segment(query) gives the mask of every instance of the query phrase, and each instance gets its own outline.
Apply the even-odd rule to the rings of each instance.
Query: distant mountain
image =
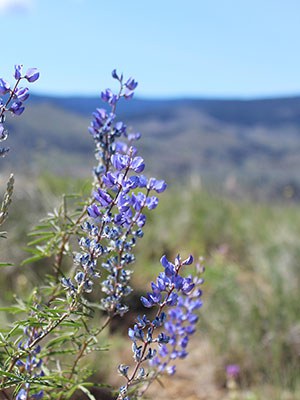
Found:
[[[251,126],[261,124],[268,126],[290,123],[300,123],[300,96],[298,97],[276,98],[247,100],[233,99],[178,99],[164,100],[134,99],[130,101],[124,101],[119,107],[121,114],[125,113],[129,116],[141,116],[156,113],[163,113],[180,108],[190,108],[206,114],[219,121],[233,124]],[[32,104],[37,103],[46,102],[52,105],[77,114],[84,115],[90,115],[92,111],[100,104],[99,97],[62,97],[40,96],[32,95],[31,100]]]
[[[199,176],[213,184],[220,183],[228,189],[233,191],[240,186],[252,185],[257,190],[273,192],[291,187],[294,193],[300,191],[300,97],[248,100],[189,99],[157,100],[135,99],[121,102],[117,114],[130,127],[142,133],[142,139],[139,144],[142,154],[147,159],[150,172],[169,179],[177,178],[184,180],[192,176]],[[32,95],[25,112],[19,120],[17,117],[8,119],[9,137],[7,143],[11,148],[9,155],[0,162],[1,169],[7,168],[23,171],[37,171],[48,170],[60,174],[87,175],[93,164],[93,142],[87,130],[91,114],[96,107],[104,107],[99,97],[57,97]]]

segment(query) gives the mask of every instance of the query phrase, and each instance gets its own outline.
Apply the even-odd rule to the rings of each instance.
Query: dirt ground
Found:
[[[195,340],[189,344],[193,350],[185,360],[179,360],[176,367],[177,369],[176,375],[171,377],[167,377],[162,380],[164,387],[162,387],[156,382],[153,383],[148,390],[147,394],[151,399],[160,400],[166,399],[171,400],[176,400],[184,398],[186,400],[208,400],[225,399],[227,390],[216,387],[214,374],[215,372],[213,353],[210,344],[205,341],[200,342]]]

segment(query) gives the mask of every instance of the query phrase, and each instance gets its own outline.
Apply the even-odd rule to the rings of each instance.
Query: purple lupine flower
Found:
[[[118,175],[109,171],[106,174],[102,175],[102,181],[106,188],[111,188],[115,186],[118,182]]]
[[[127,152],[126,154],[130,156],[131,160],[132,159],[136,156],[138,152],[137,148],[131,145],[132,146],[128,146]]]
[[[75,287],[72,282],[70,278],[64,278],[66,277],[62,278],[61,283],[63,287],[71,292],[75,291]]]
[[[23,112],[25,108],[23,105],[24,104],[20,101],[17,101],[15,102],[10,106],[9,111],[10,111],[14,114],[17,115],[21,115]]]
[[[134,189],[138,187],[139,187],[139,177],[137,176],[132,176],[130,177],[124,181],[123,182],[123,191],[124,193],[128,193],[129,191]]]
[[[118,141],[118,142],[115,143],[115,153],[118,153],[127,154],[128,150],[128,145],[126,143]]]
[[[126,212],[130,209],[131,203],[131,198],[126,195],[127,194],[121,193],[118,198],[117,204],[118,210],[122,213]]]
[[[140,214],[137,219],[136,222],[137,226],[140,228],[141,228],[145,225],[146,221],[146,216],[144,214]]]
[[[20,389],[15,399],[22,400],[27,400],[29,397],[35,399],[42,399],[44,394],[43,390],[42,390],[33,394],[30,385],[30,379],[34,378],[38,378],[45,375],[42,368],[43,360],[39,356],[41,349],[41,345],[33,345],[34,341],[40,336],[41,332],[40,328],[36,326],[26,326],[24,329],[24,333],[27,337],[25,341],[18,342],[18,348],[22,350],[26,350],[26,359],[22,360],[19,358],[15,365],[25,371],[28,377],[25,386]]]
[[[90,217],[95,219],[101,216],[101,213],[97,205],[95,204],[93,204],[89,206],[88,205],[87,212]]]
[[[133,329],[130,328],[128,334],[133,343],[132,348],[136,365],[132,374],[125,385],[119,393],[118,399],[122,399],[126,396],[131,385],[139,383],[137,371],[147,359],[152,370],[147,374],[143,373],[153,379],[157,378],[161,373],[165,372],[172,375],[176,370],[174,365],[172,365],[172,361],[176,359],[184,359],[188,354],[187,349],[190,337],[195,331],[196,318],[191,317],[195,315],[191,310],[198,309],[198,299],[200,292],[195,289],[184,291],[183,288],[191,285],[191,279],[195,285],[200,283],[200,279],[180,276],[180,269],[185,265],[190,264],[191,256],[182,262],[180,256],[176,257],[173,264],[164,255],[160,260],[164,268],[164,272],[160,273],[156,281],[151,284],[152,291],[141,297],[141,301],[144,306],[148,308],[156,306],[158,309],[155,319],[151,322],[145,317],[142,318],[138,317]],[[162,331],[155,337],[155,331],[158,327],[162,327]],[[126,365],[126,376],[128,377],[129,368]],[[169,308],[167,315],[163,310],[165,308]],[[158,350],[152,347],[158,344]]]
[[[138,132],[136,133],[131,133],[127,135],[128,140],[131,141],[135,141],[140,139],[141,138],[141,134]]]
[[[107,89],[101,92],[101,99],[106,103],[108,103],[110,98],[111,98],[113,94],[111,90],[109,89]]]
[[[112,72],[112,77],[115,79],[119,80],[119,77],[118,77],[116,69],[115,68]]]
[[[0,141],[5,140],[5,139],[7,135],[5,133],[5,129],[3,125],[1,123],[0,126]]]
[[[132,91],[135,90],[138,85],[138,81],[137,83],[131,76],[126,82],[125,85],[128,89]]]
[[[34,82],[39,78],[40,74],[37,68],[29,68],[26,73],[25,76],[25,80],[26,78],[28,82]]]
[[[101,92],[101,99],[105,102],[106,102],[111,105],[115,105],[118,100],[118,96],[114,94],[113,93],[110,89],[106,89],[106,90]]]
[[[108,116],[107,115],[106,110],[97,108],[95,112],[92,114],[95,119],[95,121],[93,121],[94,124],[98,129],[104,125],[107,120]]]
[[[143,314],[143,317],[140,317],[138,314],[137,319],[137,321],[140,327],[143,329],[150,323],[150,321],[145,314],[144,316]]]
[[[128,100],[132,99],[134,95],[134,91],[133,90],[129,90],[127,87],[124,92],[124,98]]]
[[[139,187],[142,188],[146,187],[148,182],[147,178],[145,176],[141,175],[140,177],[139,175]]]
[[[191,254],[188,258],[182,261],[182,265],[190,265],[192,264],[194,260],[193,261],[193,257]]]
[[[18,100],[22,102],[27,100],[29,96],[29,90],[26,86],[26,88],[18,88],[14,91],[14,95]]]
[[[127,209],[127,210],[115,215],[114,220],[114,221],[118,226],[122,226],[121,225],[127,228],[131,225],[132,221],[132,216],[133,214],[130,208]]]
[[[128,155],[124,155],[117,153],[115,154],[113,154],[111,158],[111,161],[114,167],[119,171],[120,171],[128,167],[130,163],[130,158]]]
[[[32,398],[36,400],[39,400],[43,398],[44,396],[44,391],[42,390],[41,389],[38,393],[31,395]]]
[[[139,157],[134,157],[132,161],[130,163],[130,170],[131,168],[134,172],[139,173],[143,171],[145,167],[145,165],[144,161],[142,157],[138,156]]]
[[[98,188],[98,190],[94,192],[93,193],[94,198],[104,207],[106,207],[111,204],[112,200],[111,196],[106,192],[100,188]]]
[[[16,400],[27,400],[28,396],[27,398],[27,392],[26,390],[22,388],[18,393],[16,397]]]
[[[117,95],[108,88],[101,93],[102,100],[110,106],[110,112],[98,107],[93,114],[93,119],[89,127],[89,131],[93,137],[96,149],[95,153],[98,164],[94,169],[96,181],[93,195],[98,204],[92,204],[87,207],[87,214],[91,219],[82,226],[85,239],[81,239],[79,244],[82,251],[75,255],[74,261],[78,268],[75,281],[70,280],[64,283],[69,289],[71,297],[83,290],[91,289],[89,281],[95,277],[94,271],[97,265],[97,258],[100,253],[105,257],[100,264],[106,271],[106,278],[101,285],[106,297],[101,299],[102,306],[111,316],[124,314],[129,308],[123,304],[123,299],[131,290],[129,283],[131,274],[125,268],[135,260],[132,250],[139,238],[143,237],[142,227],[146,224],[146,217],[142,212],[146,206],[150,211],[158,205],[158,199],[154,196],[148,198],[150,190],[147,186],[148,181],[146,177],[138,175],[144,170],[145,166],[143,158],[138,156],[136,147],[127,145],[129,141],[140,138],[140,133],[128,134],[126,124],[121,121],[116,121],[116,103],[123,97],[131,97],[138,83],[132,77],[123,84],[123,78],[115,69],[112,73],[113,78],[120,81],[120,89]],[[145,193],[132,193],[135,188],[143,188]],[[100,240],[102,248],[99,252],[95,250],[96,246],[100,246]],[[145,356],[152,358],[155,355],[151,352]],[[156,300],[156,294],[152,294],[152,300]]]
[[[128,373],[129,367],[123,364],[119,365],[118,369],[121,375],[125,376],[126,378],[128,375]]]
[[[123,78],[123,74],[120,75],[120,77],[117,73],[117,71],[115,68],[112,72],[112,77],[120,82],[122,82]]]
[[[107,112],[105,109],[101,108],[96,108],[96,111],[98,116],[103,123],[107,118],[108,117]]]
[[[164,256],[166,255],[162,256],[161,261],[160,259],[161,264],[164,268],[165,269],[165,273],[166,277],[173,277],[175,273],[175,267],[173,263],[169,262],[166,256]]]
[[[154,196],[153,196],[149,198],[147,198],[146,203],[148,209],[151,210],[156,208],[158,204],[158,198]]]
[[[144,334],[143,329],[139,328],[139,325],[135,324],[133,329],[131,328],[129,328],[128,332],[128,336],[133,340],[137,339],[144,340]]]
[[[78,272],[75,276],[75,278],[74,278],[77,283],[80,284],[84,281],[84,277],[85,277],[83,272],[82,271]]]
[[[29,88],[18,88],[17,86],[22,78],[21,74],[22,70],[22,65],[15,65],[14,77],[17,81],[13,90],[10,88],[10,84],[6,81],[0,77],[0,95],[5,95],[9,93],[10,95],[6,101],[5,106],[1,98],[0,101],[0,120],[1,126],[5,119],[5,113],[10,112],[16,115],[21,115],[25,108],[22,102],[26,101],[29,96]],[[36,69],[30,69],[28,73],[28,80],[33,83],[37,78],[37,73]],[[0,156],[4,156],[9,149],[7,148],[0,148]],[[0,140],[6,140],[7,134],[4,137],[3,133],[5,132],[1,129]],[[17,100],[12,103],[10,103],[14,100]]]
[[[133,193],[132,196],[132,204],[135,210],[138,211],[139,211],[145,206],[146,202],[146,196],[144,193],[140,192],[137,194]]]
[[[162,192],[166,189],[167,185],[164,180],[157,180],[154,178],[150,178],[147,185],[147,188],[151,190],[155,190],[157,193],[161,193]]]
[[[143,296],[142,296],[140,300],[144,307],[149,308],[151,308],[152,307],[154,303],[153,304],[152,299],[149,299]]]
[[[22,75],[22,71],[23,65],[15,65],[14,79],[15,78],[17,80],[21,79]]]
[[[121,121],[117,122],[115,125],[115,129],[118,133],[123,134],[127,133],[126,132],[127,126]]]
[[[10,88],[10,86],[8,82],[1,78],[0,79],[0,95],[4,95],[9,92]]]
[[[190,277],[189,277],[185,279],[183,284],[182,285],[182,291],[184,294],[188,294],[189,293],[194,289],[195,285],[195,284],[192,278]]]

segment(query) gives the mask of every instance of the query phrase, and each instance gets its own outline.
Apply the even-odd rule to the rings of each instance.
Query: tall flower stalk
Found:
[[[151,320],[145,315],[137,317],[136,323],[133,328],[129,328],[128,335],[133,342],[132,348],[135,365],[130,373],[129,366],[121,364],[118,369],[120,373],[126,380],[126,384],[120,388],[118,400],[132,400],[142,396],[152,382],[164,373],[174,375],[176,371],[174,360],[183,359],[188,355],[187,348],[190,337],[195,333],[198,316],[196,312],[202,305],[201,297],[202,292],[200,287],[204,280],[198,275],[203,271],[198,264],[196,276],[189,275],[185,277],[181,275],[182,269],[193,263],[192,255],[183,261],[178,254],[173,264],[164,255],[161,259],[161,263],[165,270],[159,274],[155,282],[151,284],[152,291],[148,293],[146,297],[141,297],[142,304],[147,308],[157,307],[155,318]]]
[[[36,247],[31,262],[53,256],[55,272],[41,288],[36,288],[31,298],[25,302],[20,301],[15,308],[22,316],[9,331],[3,331],[0,336],[0,389],[5,398],[10,398],[6,390],[14,389],[14,396],[17,400],[46,399],[70,399],[76,390],[80,390],[92,397],[89,391],[91,370],[81,366],[81,360],[90,352],[108,350],[99,343],[99,335],[117,315],[122,317],[129,309],[125,299],[133,290],[130,283],[135,256],[134,249],[139,239],[143,238],[148,212],[156,208],[159,201],[157,196],[167,188],[165,181],[143,175],[147,164],[139,154],[135,142],[141,138],[140,133],[129,131],[125,123],[117,119],[117,108],[120,101],[131,99],[138,84],[134,78],[125,79],[115,69],[111,76],[120,84],[117,92],[107,89],[100,94],[106,108],[96,108],[88,130],[94,140],[96,163],[93,172],[91,195],[81,202],[81,209],[70,216],[64,208],[52,212],[36,232],[37,239],[32,242]],[[139,317],[134,327],[129,329],[129,336],[132,341],[135,365],[132,369],[124,365],[119,365],[119,372],[126,378],[126,383],[118,392],[118,399],[128,399],[142,396],[150,383],[163,373],[173,374],[176,370],[172,362],[177,358],[185,358],[189,337],[194,333],[197,320],[196,310],[201,307],[201,278],[181,275],[181,270],[193,262],[192,256],[182,261],[178,255],[173,264],[164,256],[161,260],[164,270],[152,284],[152,291],[140,299],[146,308],[157,307],[156,317],[150,321],[147,316]],[[5,113],[10,112],[19,116],[24,110],[23,102],[28,98],[28,89],[17,87],[23,78],[32,83],[39,77],[37,69],[30,69],[23,75],[21,65],[14,67],[16,83],[12,90],[6,81],[0,79],[0,94],[8,96],[0,106],[0,135]],[[93,324],[91,320],[98,308],[105,316],[100,323]],[[72,254],[73,263],[70,269],[63,268],[64,257]],[[102,294],[98,302],[90,302],[92,291]],[[75,235],[78,240],[76,250],[72,245],[72,239]],[[6,203],[11,202],[8,194]]]
[[[8,136],[8,132],[5,128],[5,121],[7,113],[19,116],[23,113],[25,109],[24,102],[28,99],[29,95],[29,87],[21,87],[19,86],[22,81],[26,81],[30,83],[35,82],[39,77],[39,71],[35,68],[29,68],[24,75],[23,70],[23,65],[15,65],[14,76],[15,82],[12,86],[9,82],[2,78],[0,78],[0,141],[6,140]],[[5,147],[0,149],[0,156],[5,156],[9,149]]]

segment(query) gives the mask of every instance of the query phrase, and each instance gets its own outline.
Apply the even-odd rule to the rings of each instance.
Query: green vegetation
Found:
[[[299,299],[300,277],[299,271],[300,261],[300,218],[299,205],[279,203],[268,204],[229,199],[206,192],[195,186],[184,189],[176,187],[171,188],[162,196],[157,212],[148,216],[151,220],[143,241],[138,245],[136,273],[134,277],[134,286],[143,292],[160,268],[158,260],[163,253],[173,259],[178,248],[184,257],[189,253],[205,257],[206,271],[205,275],[204,296],[205,305],[201,311],[202,336],[198,340],[209,340],[216,353],[215,381],[218,386],[224,384],[224,367],[229,364],[237,364],[241,367],[240,384],[242,388],[275,387],[281,400],[281,393],[287,390],[299,395],[300,385],[300,318]],[[10,243],[17,241],[24,247],[27,240],[25,232],[58,203],[59,193],[66,191],[87,191],[84,182],[60,180],[49,175],[38,179],[36,183],[24,184],[23,191],[18,185],[5,229],[9,231],[8,238],[0,241],[5,260],[18,263],[27,256],[24,251],[10,251]],[[44,262],[33,267],[6,267],[2,269],[1,282],[1,302],[5,303],[12,298],[12,293],[20,289],[27,290],[28,283],[41,279],[48,267]],[[252,399],[264,398],[258,395]],[[10,287],[11,291],[3,290]]]
[[[186,251],[205,256],[207,268],[205,275],[206,282],[204,295],[205,305],[201,313],[203,330],[213,343],[222,359],[223,364],[240,364],[242,372],[241,383],[245,386],[266,382],[282,387],[297,388],[300,384],[299,376],[300,360],[300,318],[299,299],[300,277],[299,271],[300,259],[299,239],[300,233],[300,217],[298,205],[271,204],[256,204],[244,201],[240,202],[214,196],[199,190],[180,191],[175,188],[163,197],[159,212],[153,216],[152,228],[139,248],[141,256],[148,253],[148,257],[154,260],[163,252],[172,253],[179,248]]]

